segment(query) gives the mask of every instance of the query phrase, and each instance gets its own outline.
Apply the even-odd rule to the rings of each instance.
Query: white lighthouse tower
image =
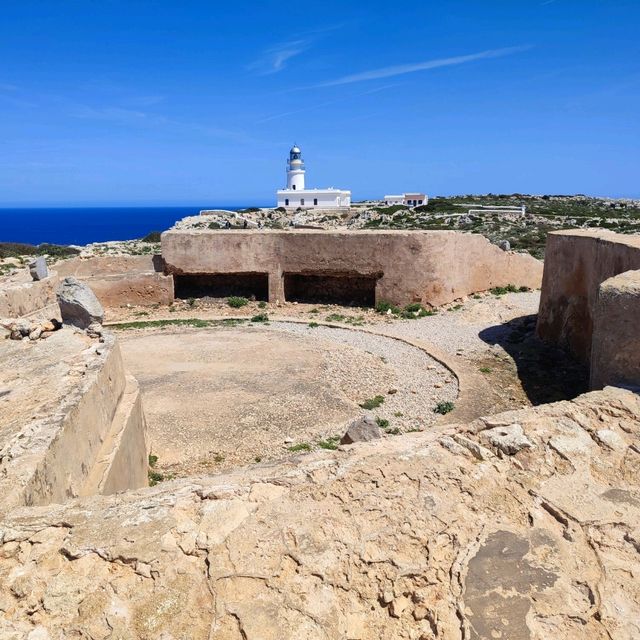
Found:
[[[290,151],[289,158],[287,162],[287,189],[301,191],[305,189],[305,171],[304,162],[302,158],[300,149],[294,144]]]
[[[351,191],[331,188],[325,189],[305,189],[305,167],[300,148],[295,144],[290,150],[287,162],[287,187],[276,192],[278,206],[287,209],[329,209],[333,210],[340,209],[348,210],[351,202]]]

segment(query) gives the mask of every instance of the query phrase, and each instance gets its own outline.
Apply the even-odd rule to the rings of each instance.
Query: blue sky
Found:
[[[307,186],[351,188],[355,200],[422,188],[431,195],[492,192],[563,193],[640,197],[640,3],[636,0],[431,0],[395,2],[303,1],[131,0],[24,0],[3,3],[0,24],[0,206],[32,205],[187,204],[272,204],[275,189],[284,184],[286,152],[294,141],[301,146],[307,165]]]

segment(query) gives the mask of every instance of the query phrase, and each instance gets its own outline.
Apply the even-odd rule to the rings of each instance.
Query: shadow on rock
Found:
[[[517,368],[518,375],[523,389],[532,404],[535,405],[570,399],[588,390],[588,368],[562,349],[542,342],[535,334],[537,315],[528,315],[516,318],[506,323],[489,327],[479,333],[479,337],[485,342],[491,345],[499,345],[511,356]]]

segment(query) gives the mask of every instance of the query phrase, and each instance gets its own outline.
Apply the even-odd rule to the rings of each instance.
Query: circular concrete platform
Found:
[[[389,423],[389,431],[424,428],[436,419],[432,406],[441,398],[454,399],[457,393],[455,380],[445,368],[420,350],[392,339],[360,332],[279,322],[268,326],[217,327],[203,330],[189,329],[149,329],[119,333],[119,340],[126,366],[140,383],[153,453],[158,456],[157,469],[178,476],[207,473],[243,464],[282,458],[298,445],[316,447],[328,438],[342,435],[346,424],[365,412],[359,405],[369,398],[382,394],[386,401],[373,413]]]

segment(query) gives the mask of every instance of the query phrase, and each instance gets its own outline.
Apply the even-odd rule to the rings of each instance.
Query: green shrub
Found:
[[[288,447],[288,451],[293,452],[299,452],[304,451],[306,452],[311,451],[311,445],[308,443],[301,443]]]
[[[263,309],[267,307],[267,302],[263,301],[259,301],[257,306],[259,307],[257,308]]]
[[[338,448],[340,437],[333,436],[317,442],[317,445],[321,448],[329,450],[334,450]]]
[[[450,412],[454,409],[454,403],[449,401],[440,401],[434,409],[434,413],[435,412],[439,414],[444,415]]]
[[[158,456],[153,454],[149,454],[148,459],[148,463],[151,468],[154,468],[156,465],[158,460]]]
[[[487,374],[492,372],[492,369],[490,367],[482,366],[484,367],[480,367],[479,371],[483,373]]]
[[[391,313],[396,315],[400,313],[401,309],[397,306],[387,301],[382,300],[377,302],[375,308],[376,312],[381,314],[385,314],[391,310]]]
[[[380,417],[376,417],[376,422],[379,427],[383,429],[385,429],[389,427],[389,420]]]
[[[405,306],[400,315],[404,318],[408,319],[412,319],[435,315],[435,311],[427,310],[421,303],[415,302],[416,303],[411,303]]]
[[[161,232],[159,231],[152,231],[142,238],[141,241],[147,243],[159,243],[161,240]]]
[[[256,315],[251,318],[251,322],[258,323],[265,323],[269,321],[268,315],[266,313],[262,313]]]
[[[370,410],[374,409],[378,407],[384,403],[384,397],[381,395],[376,395],[374,398],[368,399],[361,403],[360,407],[366,410]]]
[[[239,296],[231,296],[226,300],[229,307],[236,308],[240,308],[247,305],[250,302],[247,298]]]
[[[505,287],[495,287],[489,290],[493,295],[500,296],[504,295],[508,293],[515,293],[520,291],[514,284],[509,284]]]
[[[314,321],[310,322],[309,321],[308,326],[311,328],[316,328],[320,325],[316,322],[312,322]]]

